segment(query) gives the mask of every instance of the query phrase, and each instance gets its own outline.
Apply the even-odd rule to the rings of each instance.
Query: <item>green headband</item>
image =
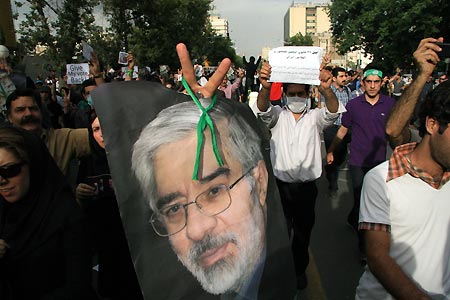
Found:
[[[373,69],[369,69],[365,71],[363,75],[363,79],[364,79],[368,76],[371,75],[375,75],[381,77],[379,78],[383,78],[383,72],[379,70]]]
[[[208,114],[208,111],[215,105],[217,98],[217,94],[214,95],[210,104],[207,108],[203,107],[202,105],[190,88],[186,81],[184,77],[182,77],[182,84],[189,94],[194,102],[197,106],[202,112],[202,114],[199,120],[197,127],[197,142],[196,159],[192,179],[194,180],[198,180],[198,174],[201,152],[204,140],[204,136],[203,133],[207,125],[209,127],[211,134],[213,150],[217,162],[219,166],[223,166],[224,164],[221,158],[220,153],[218,149],[216,136],[215,133],[214,124],[211,118]]]

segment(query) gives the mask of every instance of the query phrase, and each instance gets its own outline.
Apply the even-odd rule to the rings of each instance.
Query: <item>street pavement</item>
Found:
[[[351,209],[353,200],[350,176],[348,168],[344,164],[339,174],[338,186],[339,186],[337,193],[333,195],[328,190],[328,183],[323,172],[322,177],[318,180],[317,184],[319,192],[316,204],[316,222],[313,229],[310,247],[310,253],[311,259],[307,271],[308,283],[308,287],[299,293],[297,299],[300,300],[339,300],[354,299],[355,291],[356,287],[364,269],[359,260],[359,253],[357,243],[357,235],[347,223],[347,216]]]

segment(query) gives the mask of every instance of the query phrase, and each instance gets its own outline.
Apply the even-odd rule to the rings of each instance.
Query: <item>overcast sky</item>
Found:
[[[283,44],[284,16],[291,4],[293,0],[214,0],[212,4],[216,7],[213,12],[217,14],[221,17],[227,19],[229,23],[230,37],[234,42],[238,55],[256,56],[261,54],[261,49],[266,46],[271,48],[284,45]],[[318,0],[308,0],[308,2],[327,2]],[[297,0],[294,2],[302,2]]]
[[[256,56],[260,55],[262,47],[275,47],[283,45],[283,23],[284,16],[293,0],[214,0],[213,4],[215,8],[213,12],[223,18],[227,19],[229,23],[230,38],[234,41],[236,50],[239,55]]]

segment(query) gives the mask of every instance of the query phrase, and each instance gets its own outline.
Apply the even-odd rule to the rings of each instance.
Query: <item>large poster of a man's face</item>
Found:
[[[237,114],[231,115],[227,103],[219,101],[209,114],[215,124],[219,148],[224,160],[223,166],[218,166],[213,149],[210,131],[206,131],[201,158],[199,180],[192,180],[193,163],[196,159],[198,137],[196,129],[202,112],[193,102],[189,101],[166,108],[143,130],[133,149],[132,166],[152,210],[151,223],[157,234],[168,237],[172,248],[183,265],[195,276],[206,291],[213,294],[241,291],[249,281],[256,280],[258,268],[265,258],[263,252],[265,244],[267,173],[260,148],[261,142],[253,129]]]
[[[295,277],[284,220],[268,157],[268,138],[246,105],[219,99],[213,106],[210,99],[201,99],[201,107],[213,107],[206,113],[187,96],[168,90],[161,86],[146,82],[123,82],[102,85],[92,93],[100,118],[114,185],[123,223],[142,292],[146,299],[291,299],[295,297]],[[199,129],[198,124],[204,121],[212,125]]]

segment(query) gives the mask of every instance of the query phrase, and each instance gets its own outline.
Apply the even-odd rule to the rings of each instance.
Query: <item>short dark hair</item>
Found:
[[[339,74],[339,72],[343,72],[346,73],[346,70],[344,68],[340,67],[336,67],[334,68],[333,68],[332,72],[332,76],[335,77],[337,77]]]
[[[20,97],[29,97],[33,98],[35,102],[39,107],[40,110],[41,108],[41,101],[40,96],[35,90],[27,88],[22,88],[24,89],[17,89],[14,91],[8,96],[5,104],[6,106],[7,116],[8,114],[9,116],[10,112],[11,103],[16,100]]]
[[[85,87],[92,86],[96,86],[96,84],[95,79],[89,78],[82,82],[81,89],[82,94],[84,95],[85,93]]]
[[[440,126],[439,131],[440,135],[444,132],[450,122],[450,81],[445,81],[437,86],[433,91],[428,94],[425,100],[422,104],[419,113],[419,134],[423,137],[427,133],[426,126],[426,118],[431,117],[439,122]]]

